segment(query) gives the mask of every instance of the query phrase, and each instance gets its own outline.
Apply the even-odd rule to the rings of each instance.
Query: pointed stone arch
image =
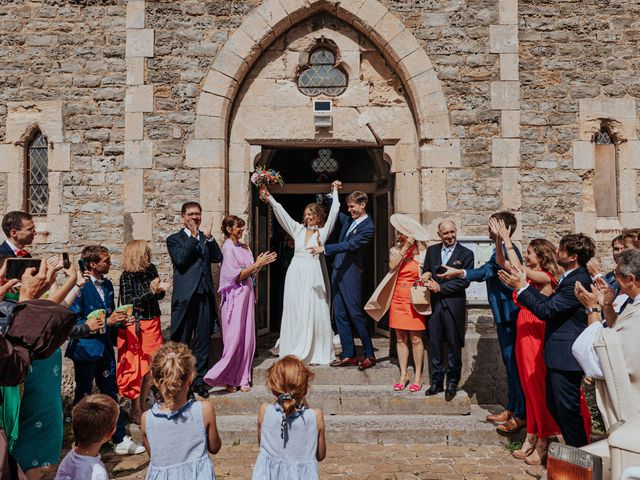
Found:
[[[282,34],[299,22],[321,11],[327,11],[350,24],[369,38],[376,46],[399,76],[406,89],[415,121],[420,143],[449,139],[451,135],[447,104],[438,78],[429,58],[415,37],[402,21],[377,0],[266,0],[249,14],[219,52],[204,82],[196,111],[196,125],[194,139],[187,148],[187,166],[220,168],[224,166],[224,145],[232,103],[245,76],[259,56]],[[210,158],[215,153],[217,160]],[[209,157],[207,162],[202,155]]]

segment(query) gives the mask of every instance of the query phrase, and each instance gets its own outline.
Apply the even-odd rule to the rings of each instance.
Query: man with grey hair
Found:
[[[457,227],[451,219],[445,219],[438,224],[438,235],[443,242],[427,247],[423,272],[423,279],[431,293],[432,313],[428,320],[429,348],[431,355],[431,383],[425,394],[430,397],[445,390],[445,397],[448,401],[456,395],[462,367],[461,350],[464,345],[466,314],[466,295],[465,291],[469,284],[467,280],[461,278],[443,279],[437,275],[445,270],[445,266],[461,269],[471,269],[474,265],[474,256],[472,251],[457,242]],[[444,387],[445,375],[445,367],[443,355],[443,343],[447,343],[448,347],[446,374],[446,391]]]
[[[629,296],[631,301],[622,313],[615,318],[606,318],[608,328],[603,324],[602,309],[613,296],[613,291],[602,278],[597,279],[596,284],[588,290],[578,282],[575,287],[576,296],[585,307],[588,314],[588,326],[573,344],[572,353],[583,369],[586,375],[597,379],[599,405],[607,428],[618,422],[627,420],[629,415],[640,413],[640,325],[640,250],[632,249],[620,252],[615,272],[615,276],[621,292]]]

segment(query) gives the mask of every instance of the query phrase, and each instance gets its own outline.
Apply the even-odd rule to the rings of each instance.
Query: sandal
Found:
[[[408,381],[403,384],[401,383],[395,383],[393,387],[394,391],[401,391],[405,389],[408,384]]]
[[[417,384],[411,384],[409,387],[409,391],[413,393],[417,392],[421,390],[421,385]]]
[[[241,386],[240,389],[241,392],[246,393],[251,391],[251,387],[249,386]]]
[[[236,386],[228,385],[226,387],[227,392],[232,393],[234,393],[238,390]]]

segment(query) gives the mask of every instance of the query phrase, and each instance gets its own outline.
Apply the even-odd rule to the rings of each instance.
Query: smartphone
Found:
[[[436,266],[435,273],[439,275],[443,274],[447,272],[447,270],[446,266],[442,265]]]
[[[68,252],[64,252],[62,253],[63,267],[64,269],[68,269],[71,267],[71,263],[70,261]]]
[[[86,271],[86,267],[85,263],[82,259],[78,259],[78,265],[81,273],[83,273]]]
[[[24,273],[27,268],[34,268],[37,270],[39,270],[41,263],[41,259],[27,258],[10,258],[6,259],[7,265],[6,279],[21,279]]]

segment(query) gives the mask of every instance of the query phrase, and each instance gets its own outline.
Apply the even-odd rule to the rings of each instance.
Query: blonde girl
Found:
[[[215,410],[211,401],[200,402],[189,397],[189,388],[195,376],[195,359],[186,345],[169,341],[159,349],[153,357],[151,365],[152,378],[163,399],[162,403],[155,403],[151,409],[143,414],[141,424],[144,444],[150,457],[150,463],[146,478],[150,480],[169,479],[174,480],[215,479],[214,467],[208,454],[215,454],[221,449],[221,441],[217,428]]]

